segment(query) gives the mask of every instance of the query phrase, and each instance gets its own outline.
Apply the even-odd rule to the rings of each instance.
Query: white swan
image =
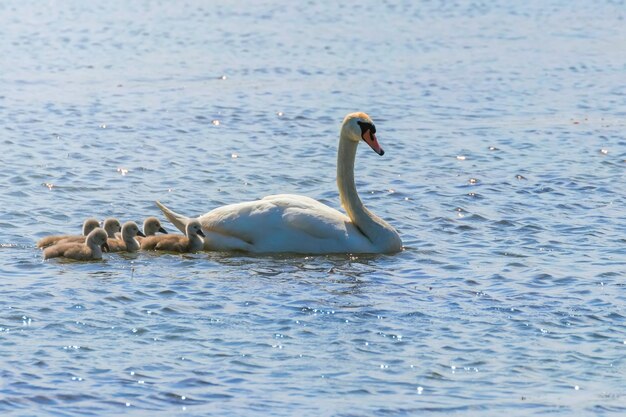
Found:
[[[367,114],[359,112],[346,115],[341,127],[337,163],[337,183],[342,205],[346,211],[346,215],[309,197],[285,194],[268,196],[260,200],[229,205],[214,209],[198,218],[206,234],[204,250],[239,250],[260,253],[288,252],[306,254],[343,253],[393,253],[402,250],[402,242],[396,230],[382,219],[370,212],[360,200],[354,183],[354,163],[357,146],[362,139],[379,155],[385,154],[377,141],[375,125]],[[184,231],[190,219],[172,211],[157,201],[157,205],[177,228]]]

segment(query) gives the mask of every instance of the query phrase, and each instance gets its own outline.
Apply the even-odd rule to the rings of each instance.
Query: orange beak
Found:
[[[382,156],[383,154],[384,156],[384,151],[378,142],[375,133],[372,133],[371,130],[368,130],[363,133],[362,137],[365,142],[378,154]]]

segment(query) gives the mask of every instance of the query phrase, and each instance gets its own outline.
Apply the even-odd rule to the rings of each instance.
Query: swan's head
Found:
[[[376,129],[374,123],[368,115],[362,112],[347,114],[343,122],[341,132],[342,137],[346,137],[355,142],[364,141],[377,153],[382,156],[384,151],[377,141],[376,134]]]
[[[162,233],[167,234],[167,231],[162,227],[160,222],[158,218],[154,217],[149,217],[144,220],[143,227],[144,233],[148,236],[156,235],[157,231]]]
[[[103,227],[106,232],[110,238],[115,238],[115,233],[120,232],[121,230],[121,225],[119,221],[117,219],[113,218],[107,218],[104,222]]]
[[[94,218],[89,218],[84,221],[83,226],[83,235],[86,236],[92,231],[96,228],[100,226],[100,224],[98,220]]]
[[[139,228],[135,222],[131,221],[127,221],[122,227],[121,231],[123,239],[131,239],[135,237],[136,236],[140,236],[145,237],[145,236],[139,229]]]
[[[204,237],[205,237],[205,235],[202,230],[202,227],[199,221],[195,220],[193,220],[188,223],[186,227],[186,235],[189,237],[193,235],[198,235]]]
[[[91,244],[95,246],[101,247],[104,250],[109,251],[108,240],[108,235],[104,229],[98,227],[89,233],[86,240],[87,244]]]

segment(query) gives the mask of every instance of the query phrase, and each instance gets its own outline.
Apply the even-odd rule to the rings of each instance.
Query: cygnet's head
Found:
[[[198,235],[204,237],[205,235],[202,230],[202,227],[199,221],[195,220],[189,222],[186,226],[186,234],[188,237],[192,235]]]
[[[154,217],[149,217],[144,220],[143,226],[143,231],[146,236],[156,235],[157,232],[167,234],[167,231],[162,227],[160,222],[158,218]]]
[[[113,218],[107,218],[104,222],[103,227],[106,232],[110,238],[115,238],[115,233],[120,232],[121,230],[121,225],[119,221],[117,219]]]
[[[126,221],[122,227],[121,231],[123,239],[131,239],[135,237],[136,236],[140,236],[145,237],[144,233],[142,233],[137,225],[134,221]]]
[[[83,226],[83,235],[86,236],[92,231],[96,228],[100,226],[99,220],[98,220],[94,218],[89,218],[84,221]]]
[[[109,247],[107,242],[108,240],[108,235],[104,229],[98,227],[88,234],[86,241],[89,246],[90,242],[92,244],[100,247],[104,250],[109,251]]]
[[[342,137],[346,137],[354,142],[358,142],[361,140],[365,141],[375,152],[382,156],[384,151],[379,144],[375,135],[376,131],[375,125],[369,116],[362,112],[347,114],[343,122],[341,130]]]

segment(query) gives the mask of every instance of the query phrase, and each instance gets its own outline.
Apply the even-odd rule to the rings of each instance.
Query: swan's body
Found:
[[[347,215],[306,196],[284,194],[268,196],[260,200],[219,207],[197,218],[206,234],[204,250],[239,250],[260,253],[290,252],[308,254],[339,253],[392,253],[402,250],[402,242],[394,228],[365,208],[358,195],[354,181],[354,161],[358,144],[362,139],[380,155],[385,154],[376,140],[374,122],[364,113],[352,113],[345,118],[341,128],[337,164],[337,181],[341,201]],[[190,219],[174,212],[158,202],[156,203],[175,226],[182,230]]]
[[[197,221],[189,221],[185,228],[186,236],[178,235],[157,235],[144,238],[141,243],[141,250],[154,250],[187,253],[201,251],[204,247],[204,242],[200,236],[204,236],[201,224]]]
[[[71,259],[84,261],[91,260],[97,260],[102,259],[102,247],[107,248],[107,234],[102,228],[96,228],[86,237],[84,243],[74,242],[64,243],[60,243],[49,247],[44,250],[43,255],[44,259],[63,257]]]
[[[147,237],[156,235],[159,232],[165,234],[169,233],[162,227],[158,218],[154,217],[149,217],[144,220],[143,227],[143,232],[145,237],[138,236],[136,239],[141,243],[144,238]]]
[[[128,221],[121,227],[121,239],[117,238],[113,239],[108,237],[109,252],[137,252],[140,248],[140,244],[135,237],[140,236],[145,237],[143,233],[139,229],[136,223],[132,221]]]
[[[94,218],[90,218],[85,220],[83,224],[82,235],[59,235],[47,236],[40,239],[37,243],[37,247],[42,249],[47,247],[61,242],[65,243],[74,242],[83,243],[87,235],[96,228],[99,227],[99,221]]]

